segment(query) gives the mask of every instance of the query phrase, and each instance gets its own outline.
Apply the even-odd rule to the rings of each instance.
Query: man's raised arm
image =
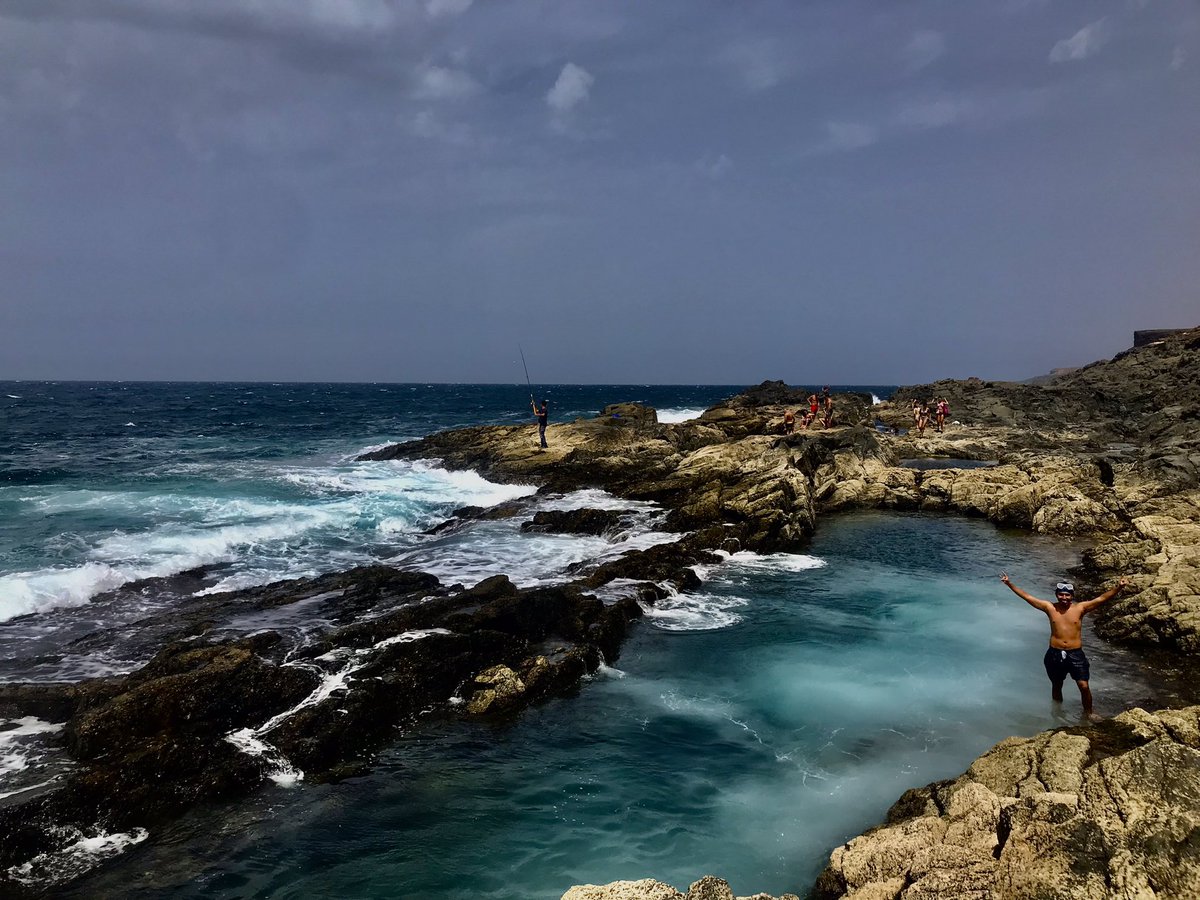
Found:
[[[1002,573],[999,578],[1004,584],[1018,596],[1034,607],[1045,612],[1053,606],[1047,601],[1036,598],[1012,583],[1006,573]]]
[[[1129,583],[1127,579],[1123,577],[1113,587],[1091,600],[1078,604],[1085,613],[1110,600],[1127,587]]]

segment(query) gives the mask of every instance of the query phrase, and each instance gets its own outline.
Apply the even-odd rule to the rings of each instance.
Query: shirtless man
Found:
[[[1074,585],[1069,582],[1059,582],[1056,586],[1054,603],[1039,599],[1014,585],[1006,574],[1001,574],[1000,579],[1012,591],[1032,606],[1043,611],[1050,620],[1051,632],[1049,648],[1044,658],[1044,665],[1048,676],[1052,683],[1052,700],[1062,702],[1062,687],[1068,673],[1075,681],[1080,691],[1084,714],[1092,714],[1093,701],[1089,686],[1089,663],[1082,649],[1082,617],[1093,609],[1110,600],[1129,585],[1124,577],[1113,587],[1091,600],[1074,603]]]
[[[785,411],[783,422],[783,434],[789,434],[794,433],[795,427],[795,411],[789,409]]]

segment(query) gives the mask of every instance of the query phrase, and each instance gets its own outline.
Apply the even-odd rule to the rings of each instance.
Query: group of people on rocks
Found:
[[[801,429],[808,429],[820,416],[822,427],[828,428],[832,426],[833,414],[833,397],[829,387],[825,385],[819,393],[815,392],[810,395],[807,400],[808,409],[801,419]],[[784,413],[783,430],[785,434],[794,433],[796,426],[796,420],[798,411],[789,409]]]
[[[942,398],[930,399],[923,402],[917,399],[912,400],[912,413],[917,434],[922,436],[932,420],[934,422],[935,432],[943,433],[945,422],[950,412],[949,402],[943,397]]]
[[[784,414],[782,430],[784,434],[795,433],[798,417],[801,430],[808,430],[819,418],[821,427],[832,428],[834,402],[830,386],[825,386],[818,392],[814,391],[807,399],[807,411],[787,409]],[[915,399],[911,402],[914,425],[918,435],[922,435],[932,420],[936,432],[943,432],[950,410],[949,401],[943,397],[924,401]],[[538,424],[539,449],[545,449],[547,445],[545,435],[548,418],[548,404],[546,400],[536,401],[531,399],[531,407]]]

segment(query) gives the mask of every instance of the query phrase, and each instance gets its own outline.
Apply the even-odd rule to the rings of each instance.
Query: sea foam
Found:
[[[669,409],[656,410],[658,421],[665,424],[679,423],[696,419],[700,417],[706,410],[703,408],[671,408]]]
[[[105,861],[144,841],[148,836],[148,831],[139,828],[127,833],[110,833],[100,830],[90,835],[73,828],[60,829],[68,839],[74,838],[73,842],[56,852],[40,854],[22,865],[10,867],[7,871],[8,876],[17,882],[28,885],[49,885],[60,884],[75,878]]]
[[[430,461],[411,462],[361,462],[325,467],[285,467],[275,470],[273,478],[291,487],[295,498],[247,497],[137,491],[68,490],[24,499],[46,515],[87,513],[93,510],[129,523],[125,528],[82,539],[85,561],[73,566],[52,566],[0,575],[0,621],[59,607],[77,606],[133,580],[167,576],[202,566],[225,563],[233,567],[211,591],[232,590],[374,562],[363,528],[373,529],[379,541],[415,535],[461,505],[489,506],[536,492],[534,486],[495,484],[472,471],[449,471]]]
[[[734,611],[750,605],[750,601],[744,598],[699,592],[680,592],[668,586],[669,596],[652,604],[641,604],[646,617],[656,627],[669,631],[711,631],[730,627],[742,621],[742,616]]]

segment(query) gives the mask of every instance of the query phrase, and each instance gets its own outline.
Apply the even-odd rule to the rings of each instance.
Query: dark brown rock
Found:
[[[578,509],[574,510],[550,510],[537,512],[531,521],[521,524],[522,531],[544,533],[579,534],[599,536],[618,527],[628,516],[616,510]]]

